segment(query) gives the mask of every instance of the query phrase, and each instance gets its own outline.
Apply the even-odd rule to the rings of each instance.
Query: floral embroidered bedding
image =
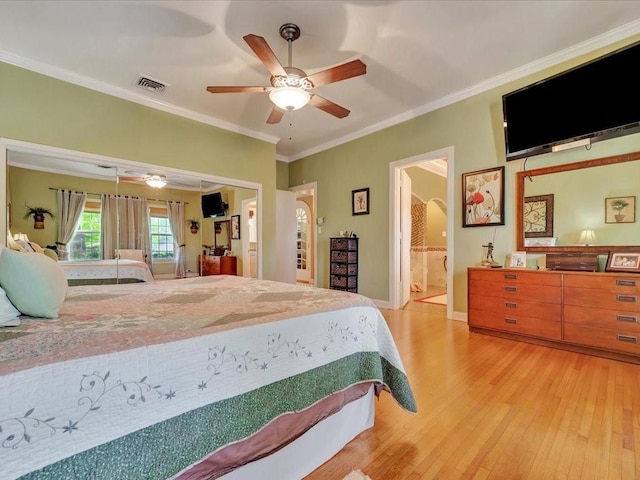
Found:
[[[89,285],[70,288],[57,319],[22,317],[20,326],[0,329],[0,473],[1,478],[50,479],[68,478],[127,479],[206,478],[196,472],[202,459],[252,437],[287,415],[309,411],[339,394],[349,395],[355,387],[372,384],[391,393],[402,408],[415,413],[415,402],[397,350],[381,312],[365,297],[342,292],[232,276],[212,276],[122,285]],[[216,473],[208,472],[207,478],[218,478]]]

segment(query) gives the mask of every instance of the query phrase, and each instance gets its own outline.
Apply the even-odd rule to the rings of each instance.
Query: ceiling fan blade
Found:
[[[350,110],[347,109],[316,94],[313,94],[309,102],[309,104],[334,116],[340,118],[344,118],[350,114]]]
[[[318,72],[308,76],[307,79],[311,81],[315,87],[324,85],[340,81],[362,75],[366,73],[366,66],[361,60],[353,60],[353,61]]]
[[[267,124],[276,124],[280,122],[284,115],[285,114],[285,110],[278,108],[280,107],[274,106],[267,120]]]
[[[142,182],[144,181],[144,177],[133,177],[119,176],[118,179],[119,181],[130,182]]]
[[[243,37],[246,42],[258,58],[260,59],[272,76],[287,76],[287,73],[264,38],[253,34],[249,34]]]
[[[207,86],[207,91],[211,93],[261,93],[269,91],[272,87],[256,86]]]

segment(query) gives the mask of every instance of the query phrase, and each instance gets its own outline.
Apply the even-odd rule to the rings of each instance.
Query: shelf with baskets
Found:
[[[357,293],[358,259],[358,238],[350,237],[332,237],[330,241],[330,289],[342,290]]]

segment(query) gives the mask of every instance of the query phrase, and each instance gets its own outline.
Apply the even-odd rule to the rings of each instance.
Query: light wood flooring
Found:
[[[357,437],[333,458],[304,480],[342,479],[352,469],[360,469],[374,480],[531,479],[640,479],[640,366],[468,332],[467,323],[446,319],[446,306],[426,304],[410,301],[403,310],[382,310],[398,346],[418,404],[418,412],[415,416],[400,408],[386,391],[377,402],[375,426]]]

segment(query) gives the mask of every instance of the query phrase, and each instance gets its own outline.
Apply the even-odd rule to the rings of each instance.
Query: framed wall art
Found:
[[[609,254],[605,271],[614,272],[623,272],[640,273],[640,252],[637,251],[633,252],[627,252],[620,250],[622,251],[611,251]]]
[[[231,218],[231,239],[234,240],[239,240],[240,238],[240,215],[232,215]]]
[[[524,197],[523,215],[524,225],[524,234],[525,238],[547,237],[553,237],[554,194],[543,195]]]
[[[463,214],[463,227],[474,227],[483,226],[504,225],[504,205],[503,201],[504,183],[504,166],[462,174]]]
[[[624,197],[611,197],[605,199],[605,223],[635,223],[636,205],[635,196],[626,196]]]
[[[361,188],[363,189],[352,190],[352,215],[356,215],[369,214],[369,188]]]

